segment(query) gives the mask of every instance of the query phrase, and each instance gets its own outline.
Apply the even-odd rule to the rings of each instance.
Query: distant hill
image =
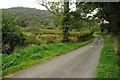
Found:
[[[47,25],[50,21],[50,20],[52,17],[53,16],[52,13],[48,12],[50,11],[44,10],[39,10],[34,8],[30,8],[18,7],[12,7],[14,8],[2,9],[2,12],[3,14],[7,12],[14,18],[18,19],[20,22],[23,22],[27,24],[27,26],[41,26],[41,23],[43,25]]]

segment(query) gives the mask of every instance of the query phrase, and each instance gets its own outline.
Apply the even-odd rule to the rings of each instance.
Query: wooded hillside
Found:
[[[7,11],[17,22],[18,20],[18,24],[19,22],[20,26],[24,27],[29,26],[36,26],[41,27],[41,25],[45,25],[45,26],[49,24],[50,20],[50,19],[52,16],[52,15],[49,11],[45,10],[40,10],[33,8],[29,8],[17,7],[13,7],[15,8],[3,9],[2,10],[2,14],[6,13]]]

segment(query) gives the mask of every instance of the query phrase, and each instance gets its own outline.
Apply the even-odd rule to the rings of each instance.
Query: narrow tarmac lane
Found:
[[[27,69],[11,76],[11,78],[91,78],[93,77],[96,70],[96,69],[98,62],[102,47],[103,47],[103,39],[101,37],[97,37],[93,42],[89,44],[75,50],[63,55],[57,57],[52,59],[39,64],[29,69]]]

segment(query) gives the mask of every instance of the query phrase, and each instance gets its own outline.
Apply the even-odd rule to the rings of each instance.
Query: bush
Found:
[[[39,44],[37,45],[44,44],[57,43],[58,43],[62,41],[62,36],[61,35],[57,35],[47,34],[37,35],[37,36],[33,34],[30,34],[26,36],[25,44]]]
[[[28,44],[36,44],[40,45],[41,43],[40,39],[38,38],[34,35],[29,35],[31,36],[26,36],[25,44],[27,45]]]
[[[48,43],[46,44],[53,43],[58,43],[62,41],[62,36],[60,35],[52,35],[48,34],[50,35],[40,35],[36,36],[41,40],[41,43]]]
[[[39,29],[39,34],[48,34],[61,35],[62,33],[62,31],[56,29],[52,30],[54,29]]]
[[[74,43],[78,42],[78,38],[76,37],[69,37],[68,36],[69,42],[73,42]]]
[[[79,32],[75,32],[71,31],[69,34],[71,35],[69,36],[77,36],[81,33]]]
[[[9,24],[7,25],[3,24],[2,29],[2,45],[3,49],[2,47],[2,53],[10,54],[10,53],[14,51],[14,49],[16,46],[20,46],[24,45],[25,37],[26,36],[22,34],[20,27],[11,25]]]

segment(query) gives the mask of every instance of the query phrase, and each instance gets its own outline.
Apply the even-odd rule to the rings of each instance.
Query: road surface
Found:
[[[96,70],[96,69],[100,55],[102,47],[103,47],[103,39],[100,37],[96,37],[96,39],[91,43],[75,50],[63,55],[57,57],[52,59],[36,65],[28,69],[22,71],[11,76],[9,77],[14,78],[91,78],[93,77]]]

